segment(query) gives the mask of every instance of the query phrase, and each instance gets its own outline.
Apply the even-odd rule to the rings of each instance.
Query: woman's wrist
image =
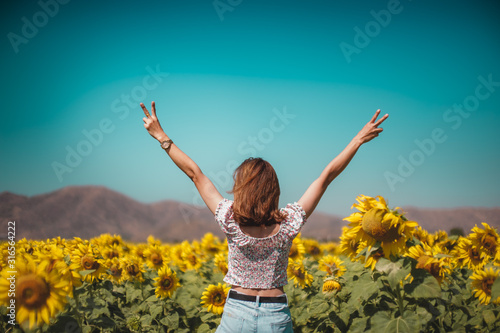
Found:
[[[160,143],[161,143],[167,140],[169,140],[169,137],[164,133],[163,133],[156,138]]]

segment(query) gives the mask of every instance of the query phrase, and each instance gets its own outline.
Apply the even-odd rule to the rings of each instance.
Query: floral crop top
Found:
[[[227,238],[229,251],[228,256],[228,272],[224,278],[224,282],[246,288],[269,289],[280,287],[287,284],[287,270],[289,253],[293,240],[300,231],[306,220],[306,213],[298,203],[290,204],[280,210],[287,213],[287,217],[281,224],[278,232],[268,237],[262,238],[251,237],[242,232],[238,224],[233,217],[233,200],[222,199],[218,205],[215,214],[215,218]]]

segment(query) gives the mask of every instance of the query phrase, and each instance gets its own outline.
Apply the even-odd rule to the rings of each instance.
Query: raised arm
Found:
[[[298,202],[305,211],[308,218],[313,212],[330,183],[345,169],[352,159],[361,145],[372,140],[374,138],[378,136],[384,129],[377,127],[388,117],[388,113],[377,121],[377,118],[381,112],[378,109],[372,118],[351,141],[342,152],[331,161],[326,167],[321,174],[309,187]]]
[[[221,195],[213,184],[206,175],[204,175],[198,165],[187,155],[172,142],[169,147],[165,150],[172,160],[194,183],[202,198],[209,209],[214,214],[218,204],[223,197]],[[144,104],[140,103],[145,115],[143,119],[145,128],[146,128],[150,135],[161,143],[170,139],[163,130],[156,115],[155,102],[152,102],[151,109],[153,114],[150,114]]]

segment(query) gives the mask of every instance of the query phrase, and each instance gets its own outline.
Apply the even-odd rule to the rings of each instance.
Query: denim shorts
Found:
[[[238,300],[227,297],[221,322],[215,333],[245,333],[249,332],[262,333],[286,333],[293,332],[292,320],[289,308],[287,303],[264,303]]]

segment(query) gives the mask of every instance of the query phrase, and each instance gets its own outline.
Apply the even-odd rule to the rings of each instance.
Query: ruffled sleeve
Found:
[[[299,233],[306,221],[306,213],[302,207],[296,202],[292,204],[289,204],[281,210],[287,213],[286,222],[288,236],[295,237]]]
[[[215,219],[224,233],[230,233],[234,232],[234,222],[232,217],[233,213],[232,209],[233,201],[223,198],[218,204],[215,213]]]

